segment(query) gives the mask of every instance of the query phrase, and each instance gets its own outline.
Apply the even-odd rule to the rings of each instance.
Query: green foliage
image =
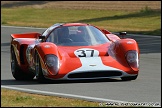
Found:
[[[153,11],[150,7],[146,6],[144,7],[146,8],[143,8],[139,11],[143,13],[148,13]]]
[[[32,97],[30,96],[17,96],[16,99],[16,101],[22,101],[30,99],[32,99]]]
[[[6,25],[8,23],[6,21],[2,21],[2,23],[0,24]]]

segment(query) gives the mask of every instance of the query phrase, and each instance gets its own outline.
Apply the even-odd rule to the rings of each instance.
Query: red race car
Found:
[[[47,29],[41,34],[36,32],[19,34],[11,34],[11,69],[13,77],[17,80],[32,80],[36,76],[37,81],[41,83],[47,80],[47,79],[60,80],[66,79],[69,80],[96,79],[109,78],[120,78],[123,80],[134,80],[137,78],[139,70],[139,48],[137,43],[134,39],[126,38],[122,38],[112,33],[107,30],[98,28],[98,27],[89,24],[81,23],[58,23],[53,25]],[[121,35],[126,35],[126,32],[122,32]]]

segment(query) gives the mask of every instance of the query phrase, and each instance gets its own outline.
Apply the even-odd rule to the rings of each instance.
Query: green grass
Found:
[[[49,96],[34,94],[27,93],[18,91],[5,89],[1,89],[1,107],[100,107],[98,102],[93,102],[76,99],[64,98],[59,97]]]
[[[142,34],[157,35],[161,35],[161,10],[153,10],[147,7],[138,11],[133,11],[107,10],[97,10],[79,9],[75,10],[71,9],[48,9],[42,8],[44,9],[38,9],[27,7],[25,8],[1,8],[1,15],[2,23],[3,25],[22,26],[43,27],[47,28],[55,23],[62,22],[60,23],[73,22],[79,22],[88,23],[107,29],[112,32],[115,32],[126,31],[129,33]]]

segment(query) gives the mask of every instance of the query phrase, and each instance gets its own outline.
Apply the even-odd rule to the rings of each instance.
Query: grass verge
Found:
[[[72,6],[71,8],[65,8],[67,7],[61,8],[56,8],[58,7],[52,8],[51,3],[50,7],[46,6],[42,7],[40,3],[39,8],[31,7],[30,5],[19,7],[12,7],[10,8],[6,7],[2,7],[1,10],[1,15],[2,25],[20,26],[39,27],[44,27],[46,28],[56,23],[78,22],[89,23],[93,25],[99,26],[99,27],[107,29],[112,32],[128,31],[126,32],[129,33],[140,34],[157,35],[161,35],[161,8],[159,9],[153,9],[148,6],[146,6],[140,9],[133,11],[132,11],[130,7],[126,10],[128,11],[124,11],[121,9],[116,10],[102,9],[88,9],[83,7],[83,9],[75,9],[76,7],[75,5],[73,10]],[[94,2],[93,7],[95,7],[95,3]],[[138,5],[140,4],[135,4]]]
[[[63,98],[54,96],[49,96],[34,94],[27,93],[18,91],[5,89],[1,88],[1,107],[99,107],[99,103],[97,102],[93,102],[87,101],[76,99]]]

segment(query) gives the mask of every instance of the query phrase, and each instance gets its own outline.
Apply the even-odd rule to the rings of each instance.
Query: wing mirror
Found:
[[[124,39],[125,35],[126,37],[126,32],[120,32],[119,34],[121,39]]]
[[[42,42],[45,41],[45,36],[40,35],[39,38],[39,40],[40,38]]]

